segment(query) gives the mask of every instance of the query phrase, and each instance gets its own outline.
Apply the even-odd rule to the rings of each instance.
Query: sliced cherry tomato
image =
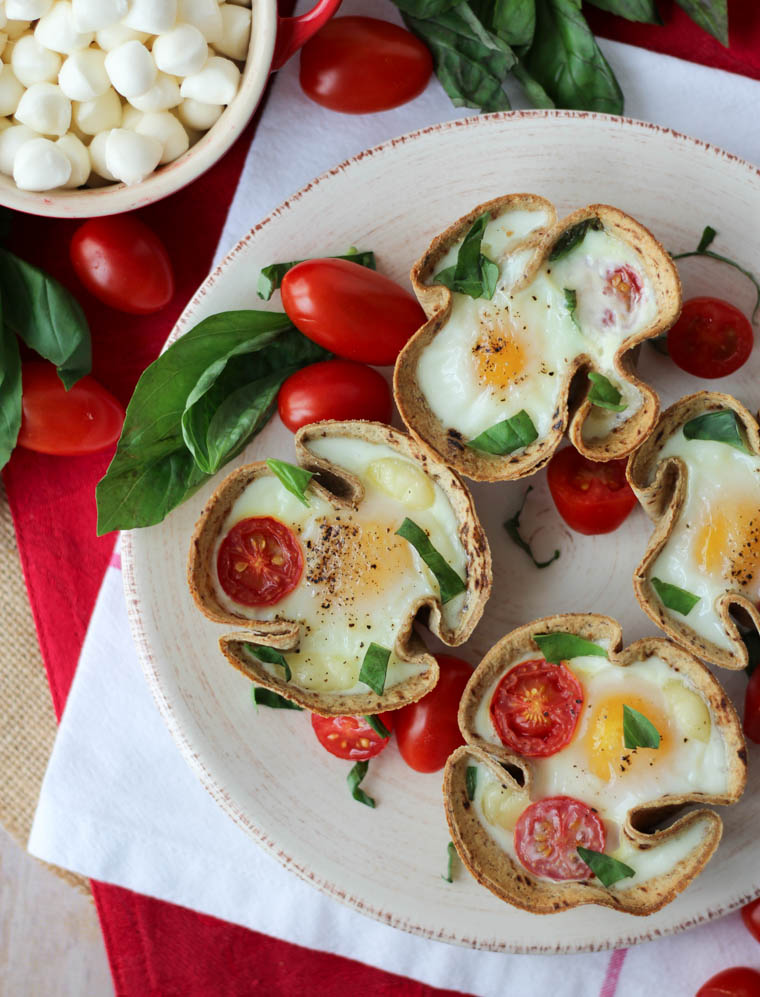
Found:
[[[368,366],[344,360],[329,360],[310,365],[294,373],[283,383],[278,396],[278,410],[283,423],[293,432],[307,424],[328,419],[337,420],[361,419],[386,423],[390,421],[392,410],[392,400],[389,385],[383,376]]]
[[[643,288],[641,277],[630,265],[623,265],[611,271],[607,276],[604,290],[604,294],[613,294],[624,304],[626,311],[630,313],[640,299]]]
[[[532,659],[514,666],[503,677],[497,686],[490,703],[490,716],[502,743],[525,757],[545,757],[560,751],[572,740],[581,714],[584,698],[583,688],[574,674],[562,664],[552,664],[542,659]]]
[[[374,365],[389,365],[394,363],[400,351],[411,336],[426,320],[425,314],[412,295],[389,278],[377,272],[349,261],[334,259],[312,259],[298,264],[285,274],[281,286],[283,306],[289,318],[304,335],[340,357]]]
[[[760,898],[744,906],[741,911],[742,918],[746,927],[756,940],[760,942]]]
[[[546,877],[557,881],[590,879],[593,874],[577,853],[578,845],[599,852],[604,852],[606,838],[603,824],[597,813],[580,801],[566,796],[543,798],[532,804],[522,812],[515,826],[514,838],[517,855],[524,866],[534,875]]]
[[[433,690],[417,702],[395,711],[395,728],[399,750],[404,760],[410,767],[419,772],[434,772],[443,768],[448,757],[457,747],[464,743],[458,724],[457,715],[461,696],[472,673],[472,667],[463,660],[447,655],[435,655],[440,667],[440,678]]]
[[[716,298],[700,297],[685,301],[680,317],[668,332],[667,343],[669,355],[680,368],[688,373],[701,378],[712,379],[729,375],[737,370],[747,361],[753,348],[754,338],[751,324],[744,314],[731,304]]]
[[[747,967],[732,967],[716,974],[700,987],[695,997],[760,997],[760,971]]]
[[[310,99],[332,110],[358,114],[378,112],[399,106],[416,97],[425,89],[433,68],[432,58],[428,48],[411,33],[393,23],[368,17],[346,16],[332,19],[306,43],[301,52],[300,63],[300,80],[303,90]]]
[[[268,517],[250,517],[236,523],[221,543],[217,559],[217,571],[221,587],[230,598],[241,605],[257,607],[274,605],[295,588],[300,580],[304,565],[302,549],[293,531],[278,520]]]
[[[19,445],[31,450],[48,454],[69,456],[94,453],[112,445],[118,440],[126,413],[119,401],[90,376],[83,377],[67,392],[54,367],[45,362],[28,362],[22,366],[22,422],[18,440]]]
[[[324,717],[313,713],[311,719],[313,729],[321,745],[330,753],[340,758],[358,761],[366,760],[376,756],[388,746],[391,737],[382,737],[363,717],[353,716],[340,716]],[[393,713],[384,713],[377,716],[389,733],[393,731]]]
[[[603,462],[595,462],[584,457],[574,447],[569,446],[555,453],[548,466],[547,477],[549,488],[558,511],[567,524],[577,532],[587,535],[608,533],[618,528],[631,512],[636,503],[636,498],[625,477],[626,459]]]
[[[754,669],[749,679],[745,695],[743,726],[745,735],[755,743],[760,743],[760,665]]]
[[[71,242],[70,253],[74,269],[87,290],[104,303],[118,310],[135,314],[146,314],[161,310],[171,299],[174,292],[173,271],[167,250],[157,235],[134,215],[114,215],[89,220],[76,230]]]

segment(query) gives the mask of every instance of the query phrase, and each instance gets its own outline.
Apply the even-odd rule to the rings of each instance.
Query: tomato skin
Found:
[[[388,277],[349,261],[334,259],[312,259],[298,264],[285,274],[281,286],[283,307],[289,318],[303,334],[339,357],[378,366],[392,365],[409,338],[427,319],[414,297]]]
[[[755,743],[760,743],[760,665],[754,669],[749,679],[745,695],[743,723],[743,729],[746,736]]]
[[[234,601],[248,607],[265,607],[274,605],[292,591],[300,581],[304,567],[304,556],[298,539],[289,527],[272,517],[248,517],[237,522],[229,531],[221,543],[217,557],[217,575],[222,589]]]
[[[17,443],[27,449],[46,454],[72,456],[94,453],[112,445],[118,440],[125,416],[124,409],[115,397],[90,376],[83,377],[67,392],[52,365],[44,362],[32,361],[22,366],[22,423]]]
[[[556,881],[587,880],[593,875],[576,851],[578,844],[595,851],[604,852],[606,838],[603,824],[597,813],[580,801],[568,796],[558,796],[541,799],[527,807],[518,818],[514,832],[515,850],[522,864],[534,875],[547,877]],[[541,844],[536,847],[536,838]]]
[[[312,712],[311,721],[313,730],[321,745],[330,753],[340,758],[356,761],[366,760],[375,757],[387,747],[391,739],[381,737],[368,723],[365,718],[354,716],[340,716],[324,717]],[[393,713],[384,713],[377,716],[389,732],[393,731]]]
[[[759,898],[744,906],[741,910],[741,915],[744,923],[747,929],[759,943],[760,941],[760,898]]]
[[[471,666],[461,659],[447,655],[435,655],[440,667],[440,677],[436,686],[419,701],[395,711],[395,729],[399,750],[405,762],[415,771],[429,773],[442,769],[449,755],[464,742],[457,721],[459,701],[473,670]]]
[[[756,970],[746,967],[731,967],[716,974],[700,987],[695,997],[760,997],[760,973]]]
[[[347,16],[332,19],[305,44],[300,55],[300,81],[302,89],[311,100],[334,111],[356,114],[372,113],[397,107],[415,98],[425,89],[433,68],[432,57],[427,47],[412,34],[396,24],[368,17]]]
[[[158,311],[170,301],[174,293],[174,276],[168,252],[158,236],[134,215],[116,215],[90,219],[77,229],[71,241],[70,254],[75,271],[87,290],[110,307],[132,314],[147,314]]]
[[[278,396],[278,411],[283,422],[293,433],[306,424],[325,420],[350,420],[359,419],[389,423],[392,415],[392,398],[388,383],[377,371],[363,364],[337,359],[315,363],[294,373],[283,383]]]
[[[636,498],[625,476],[627,460],[623,459],[604,462],[594,462],[584,457],[571,445],[553,454],[547,470],[547,479],[550,491],[558,511],[569,527],[584,535],[595,535],[611,532],[618,528],[636,505]]]
[[[744,314],[732,305],[720,299],[705,297],[696,297],[685,302],[680,317],[668,332],[667,343],[669,356],[683,371],[701,378],[712,379],[726,376],[738,370],[749,358],[754,342],[752,326]]]

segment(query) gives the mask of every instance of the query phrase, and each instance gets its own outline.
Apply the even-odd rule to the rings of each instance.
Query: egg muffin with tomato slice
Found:
[[[591,902],[640,915],[652,913],[671,901],[701,871],[719,844],[723,823],[713,810],[702,808],[681,813],[690,803],[732,804],[740,798],[746,784],[746,750],[737,715],[714,676],[694,657],[665,638],[644,638],[622,650],[621,628],[612,618],[591,614],[568,614],[541,619],[513,631],[492,648],[473,673],[460,703],[459,722],[466,744],[451,755],[445,768],[444,791],[447,817],[457,851],[470,872],[502,900],[535,913],[551,913]]]
[[[394,385],[396,401],[407,427],[425,448],[442,456],[453,468],[478,481],[514,480],[533,473],[548,461],[568,426],[571,441],[582,454],[596,461],[625,457],[651,432],[660,409],[657,394],[634,375],[634,348],[666,330],[678,318],[681,302],[680,280],[672,260],[649,231],[622,211],[607,205],[590,205],[558,222],[554,205],[537,195],[512,194],[479,205],[436,238],[410,271],[413,288],[429,319],[405,346],[396,363]]]
[[[200,610],[212,621],[242,629],[219,639],[222,652],[232,664],[256,683],[322,715],[373,714],[414,702],[435,686],[440,672],[413,625],[419,619],[445,643],[456,646],[468,638],[480,618],[491,587],[491,554],[466,486],[447,466],[422,452],[408,436],[380,423],[324,422],[301,428],[295,438],[298,465],[270,459],[234,470],[217,489],[200,518],[192,542],[188,569],[191,592]]]

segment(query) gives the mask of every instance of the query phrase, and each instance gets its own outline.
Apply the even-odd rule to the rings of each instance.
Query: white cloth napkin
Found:
[[[178,753],[144,683],[128,630],[117,552],[106,574],[46,775],[28,847],[38,857],[93,878],[177,903],[303,945],[335,953],[434,985],[481,995],[512,993],[535,997],[554,991],[568,997],[635,997],[666,984],[670,995],[691,995],[706,978],[724,967],[739,964],[760,965],[760,951],[736,914],[682,935],[618,952],[562,956],[507,955],[466,950],[415,937],[371,920],[331,900],[283,869],[217,808]],[[309,179],[362,149],[416,128],[459,116],[434,79],[421,97],[404,107],[377,115],[358,117],[336,115],[309,102],[299,90],[297,58],[279,73],[260,124],[219,245],[218,259],[262,217]],[[760,83],[616,43],[602,44],[627,96],[626,113],[696,135],[751,160],[760,161]],[[366,13],[398,21],[395,9],[380,0],[349,0],[340,13]]]

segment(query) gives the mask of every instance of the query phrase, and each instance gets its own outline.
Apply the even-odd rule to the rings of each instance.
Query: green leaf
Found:
[[[746,453],[750,452],[744,440],[740,422],[735,412],[730,409],[723,409],[698,416],[683,425],[683,434],[686,439],[694,439],[705,440],[723,443]]]
[[[458,5],[462,0],[394,0],[395,5],[405,14],[418,19],[423,20],[434,19],[445,13]]]
[[[375,800],[359,787],[367,773],[369,762],[365,760],[357,762],[348,773],[347,780],[353,799],[373,809],[376,805]]]
[[[470,0],[470,7],[486,29],[495,34],[511,47],[527,47],[532,43],[535,27],[535,0]]]
[[[40,269],[20,259],[6,250],[0,248],[0,292],[2,296],[4,321],[26,344],[40,355],[55,364],[60,378],[67,390],[91,370],[91,348],[89,328],[81,306],[66,288]]]
[[[386,728],[379,715],[367,715],[364,719],[368,724],[381,738],[386,739],[390,738],[390,731]]]
[[[559,237],[555,243],[549,256],[549,260],[553,262],[565,256],[582,243],[586,235],[590,230],[599,231],[603,230],[603,224],[598,217],[590,217],[579,222],[564,231]]]
[[[466,770],[466,788],[467,796],[470,801],[474,800],[477,784],[477,766],[468,766]]]
[[[275,709],[286,709],[290,710],[303,711],[302,707],[275,692],[265,688],[254,686],[252,692],[253,701],[256,706],[264,706]]]
[[[21,366],[17,341],[15,336],[8,326],[3,323],[0,315],[0,469],[7,463],[16,444],[22,419],[22,393]]]
[[[640,747],[654,749],[658,749],[660,744],[660,734],[650,720],[636,709],[623,704],[623,721],[624,743],[626,749],[635,749]]]
[[[514,416],[492,426],[467,443],[471,448],[496,455],[506,455],[529,445],[538,438],[538,433],[530,417],[524,409]]]
[[[659,24],[663,23],[656,6],[655,0],[589,0],[594,6],[632,21],[642,23]]]
[[[696,24],[712,35],[727,48],[729,43],[728,34],[728,21],[727,0],[675,0]]]
[[[441,603],[444,605],[461,593],[466,592],[466,583],[449,564],[434,546],[428,535],[422,528],[409,518],[405,518],[396,534],[407,540],[415,549],[435,577],[439,586]]]
[[[491,215],[487,212],[478,218],[468,231],[459,249],[456,264],[441,271],[433,278],[434,282],[441,284],[456,292],[465,294],[473,298],[485,298],[489,300],[493,297],[499,277],[499,266],[481,253],[482,240]]]
[[[391,650],[371,642],[364,656],[359,675],[359,680],[367,685],[378,695],[383,695],[389,659],[391,654]]]
[[[618,881],[635,875],[636,871],[629,866],[605,854],[578,845],[576,851],[580,857],[589,867],[595,876],[606,888]]]
[[[503,525],[508,535],[513,542],[529,556],[533,563],[539,570],[547,567],[560,557],[560,551],[556,549],[552,557],[544,561],[539,562],[535,557],[530,546],[520,534],[520,518],[528,495],[534,486],[528,486],[525,492],[519,508],[511,518],[505,521]]]
[[[450,841],[447,846],[447,865],[446,874],[441,877],[448,883],[453,883],[453,878],[454,864],[457,858],[457,853],[454,844]]]
[[[671,253],[671,258],[675,260],[697,256],[702,256],[722,262],[736,269],[751,281],[755,288],[756,294],[755,303],[752,314],[752,322],[756,323],[760,307],[760,283],[753,273],[743,267],[733,260],[709,249],[717,234],[716,230],[710,226],[705,226],[696,250],[675,254]]]
[[[574,289],[563,288],[566,306],[572,320],[576,327],[580,329],[580,326],[576,315],[577,303],[577,291]]]
[[[703,253],[707,250],[714,240],[718,232],[713,227],[708,225],[704,229],[696,250],[697,253]]]
[[[621,392],[602,374],[591,370],[588,374],[588,378],[592,385],[588,394],[589,401],[596,406],[622,413],[627,407],[627,403],[621,401]]]
[[[288,262],[276,263],[264,267],[260,272],[257,288],[257,295],[264,300],[269,300],[274,292],[280,288],[284,275],[295,266],[305,260],[296,260]],[[326,258],[346,260],[373,270],[377,269],[374,253],[370,251],[360,252],[354,249],[345,255],[328,257]]]
[[[286,490],[295,496],[304,506],[309,507],[309,502],[306,496],[306,489],[314,474],[298,466],[276,459],[266,459],[267,466],[280,481]]]
[[[564,632],[557,632],[548,634],[534,634],[533,639],[538,646],[546,661],[550,663],[558,663],[582,656],[595,656],[608,657],[607,651],[599,645],[573,634]]]
[[[528,100],[534,108],[553,109],[556,105],[552,99],[538,81],[531,74],[527,69],[525,65],[524,61],[521,57],[513,68],[512,71],[513,76],[518,80]]]
[[[653,576],[651,579],[651,583],[662,603],[668,608],[686,617],[701,599],[697,596],[684,589]]]
[[[287,661],[281,652],[273,648],[263,645],[258,645],[246,642],[244,645],[247,651],[260,661],[267,663],[276,665],[283,668],[285,681],[290,683],[292,676],[291,670]]]

